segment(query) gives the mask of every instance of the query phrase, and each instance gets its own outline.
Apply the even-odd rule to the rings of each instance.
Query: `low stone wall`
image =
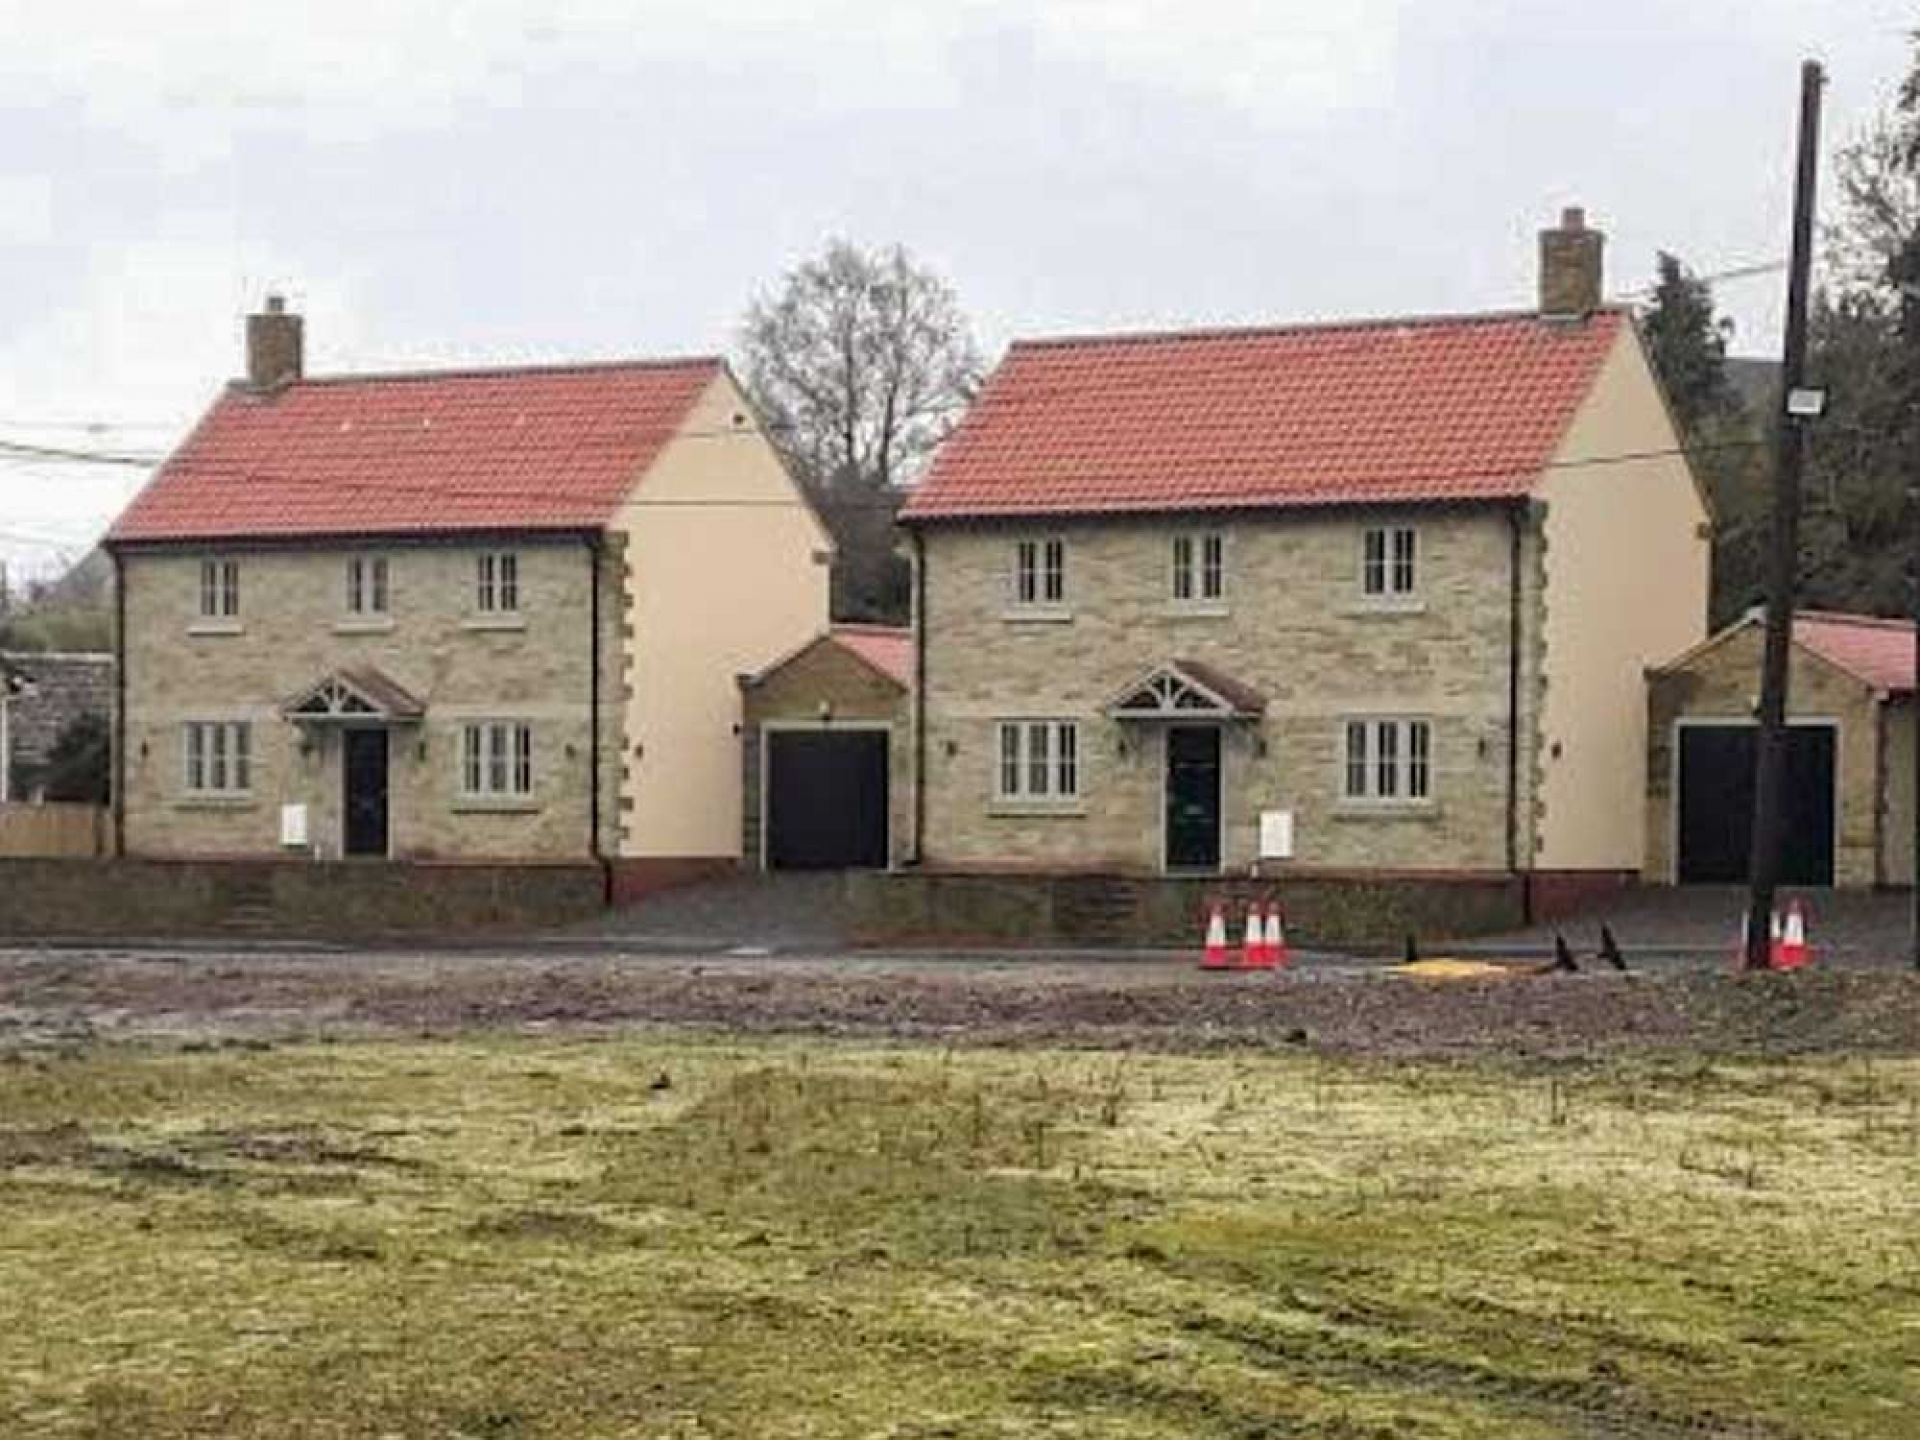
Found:
[[[490,930],[525,930],[565,924],[600,912],[603,902],[602,872],[594,864],[535,864],[319,863],[308,861],[80,859],[0,859],[0,936],[279,936],[316,938],[454,934]]]
[[[1245,901],[1276,899],[1285,910],[1290,944],[1309,947],[1396,946],[1412,933],[1422,944],[1520,927],[1524,922],[1524,882],[1506,875],[1327,875],[1256,880],[1080,874],[929,871],[850,873],[846,876],[851,932],[861,943],[973,943],[1172,946],[1198,947],[1210,905],[1217,897],[1229,903],[1232,927],[1242,923]]]

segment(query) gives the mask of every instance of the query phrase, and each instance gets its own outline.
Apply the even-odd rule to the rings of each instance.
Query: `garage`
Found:
[[[911,634],[895,627],[840,624],[753,675],[741,677],[744,780],[743,853],[760,868],[786,870],[884,868],[897,861],[909,830],[908,703],[912,672]]]
[[[1794,886],[1903,886],[1912,883],[1915,759],[1914,628],[1907,620],[1803,610],[1795,617],[1790,650],[1780,883]],[[1740,884],[1748,879],[1754,768],[1764,624],[1758,612],[1743,617],[1685,654],[1648,672],[1647,840],[1644,879],[1681,884]]]
[[[1679,796],[1678,881],[1684,884],[1744,883],[1748,877],[1751,842],[1751,814],[1758,729],[1754,724],[1684,723],[1679,730],[1677,787]],[[1831,886],[1834,876],[1836,727],[1829,724],[1795,724],[1787,733],[1783,797],[1784,837],[1779,878],[1786,885]]]
[[[766,863],[768,869],[882,868],[887,864],[889,799],[888,736],[885,730],[769,730],[766,735],[766,780],[768,803]]]

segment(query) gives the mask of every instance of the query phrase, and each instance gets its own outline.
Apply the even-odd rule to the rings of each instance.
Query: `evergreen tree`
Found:
[[[1726,376],[1726,352],[1733,322],[1715,315],[1711,289],[1673,254],[1663,251],[1657,255],[1657,280],[1651,304],[1640,321],[1655,367],[1685,436],[1694,438],[1708,422],[1727,416],[1734,408],[1734,397]]]

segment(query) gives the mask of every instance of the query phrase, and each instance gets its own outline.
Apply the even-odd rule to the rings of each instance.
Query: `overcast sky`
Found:
[[[726,351],[746,300],[835,233],[869,244],[900,241],[953,282],[990,355],[1015,334],[1502,307],[1532,303],[1535,230],[1575,201],[1609,234],[1609,289],[1643,286],[1661,246],[1705,272],[1784,255],[1798,61],[1812,55],[1829,64],[1828,139],[1840,143],[1890,99],[1916,15],[1893,0],[1132,0],[733,0],[727,5],[365,0],[240,6],[213,0],[0,0],[0,438],[146,452],[165,451],[240,364],[240,317],[274,288],[307,316],[311,371]],[[140,483],[138,470],[0,463],[0,555],[37,570],[84,549]],[[1741,352],[1777,349],[1779,275],[1725,286]]]

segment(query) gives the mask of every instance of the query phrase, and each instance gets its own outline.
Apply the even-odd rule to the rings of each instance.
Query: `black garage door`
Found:
[[[1751,843],[1751,812],[1757,727],[1749,725],[1687,725],[1679,730],[1679,879],[1681,883],[1739,883],[1747,881]],[[1795,725],[1788,729],[1784,802],[1785,831],[1779,879],[1784,884],[1822,886],[1832,884],[1834,837],[1834,731],[1831,726]]]
[[[879,731],[769,731],[767,749],[767,865],[774,869],[879,868],[886,866],[889,810],[888,735]]]

